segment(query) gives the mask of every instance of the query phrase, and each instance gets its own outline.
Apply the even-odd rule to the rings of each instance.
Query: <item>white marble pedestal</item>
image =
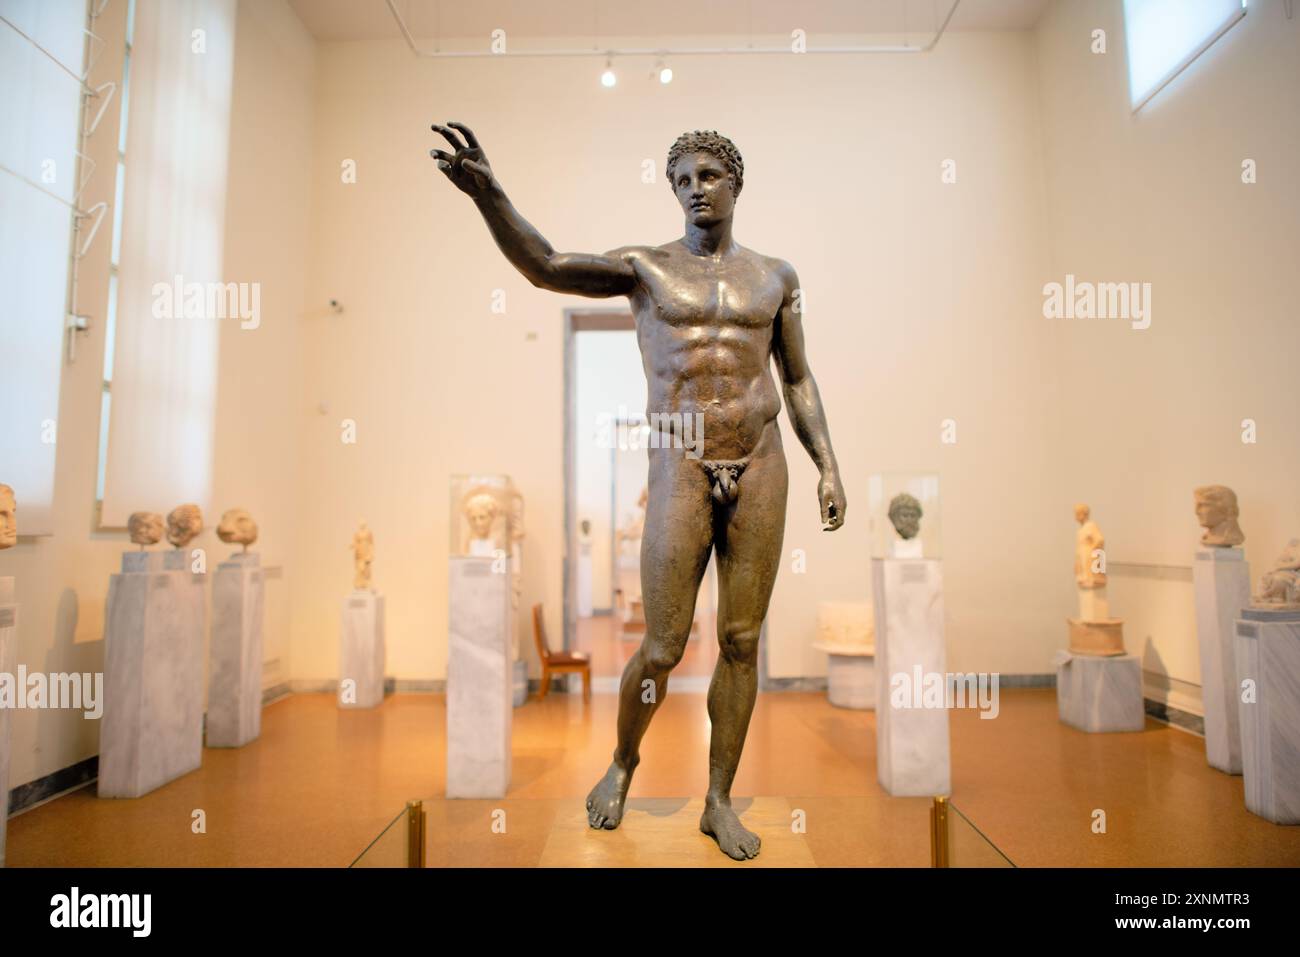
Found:
[[[447,748],[446,793],[448,798],[504,797],[511,779],[512,693],[513,669],[510,635],[511,575],[493,570],[493,558],[453,557],[449,559],[449,653],[447,673]]]
[[[1240,690],[1236,672],[1235,643],[1235,622],[1250,600],[1249,570],[1241,547],[1198,548],[1193,565],[1196,624],[1201,666],[1206,755],[1209,765],[1230,774],[1242,774],[1241,730],[1238,709]]]
[[[946,688],[946,662],[943,613],[942,564],[938,559],[872,558],[872,568],[875,623],[877,752],[878,781],[893,796],[946,796],[951,790],[949,729],[946,707],[921,707],[921,689],[913,687],[917,681],[938,681],[940,690]],[[891,693],[896,678],[901,683],[899,696],[906,706],[896,707]]]
[[[213,578],[213,608],[211,632],[209,690],[206,729],[207,747],[240,747],[257,738],[260,732],[262,694],[264,581],[258,553],[238,552],[219,564]]]
[[[18,606],[15,602],[15,581],[13,577],[4,576],[0,578],[0,673],[16,675]],[[5,857],[9,787],[9,771],[11,747],[10,713],[8,708],[0,707],[0,868],[5,867]]]
[[[1056,657],[1058,712],[1060,721],[1079,730],[1092,733],[1142,731],[1145,726],[1141,663],[1136,656],[1129,654],[1114,656],[1075,655],[1062,651]]]
[[[876,705],[876,672],[874,647],[869,645],[840,645],[817,642],[813,647],[828,654],[827,682],[828,686],[828,701],[832,706],[857,710],[874,710]]]
[[[203,631],[206,610],[204,591],[188,570],[164,570],[164,552],[128,552],[123,555],[122,572],[110,577],[105,616],[104,701],[99,730],[98,796],[105,798],[137,798],[200,766],[202,745]]]
[[[353,592],[342,604],[339,685],[338,704],[340,708],[374,708],[383,702],[386,658],[384,596],[369,590]]]
[[[1244,701],[1240,684],[1236,697],[1241,735],[1245,804],[1249,811],[1277,824],[1300,825],[1300,610],[1271,610],[1244,608],[1235,624],[1236,671],[1241,681],[1254,681],[1254,701]]]

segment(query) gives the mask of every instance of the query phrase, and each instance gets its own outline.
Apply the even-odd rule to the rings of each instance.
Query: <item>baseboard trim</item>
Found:
[[[12,817],[80,789],[97,780],[99,756],[96,755],[11,789],[9,796],[9,816]]]

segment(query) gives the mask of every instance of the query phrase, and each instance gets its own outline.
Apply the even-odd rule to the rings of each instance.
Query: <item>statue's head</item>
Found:
[[[683,133],[669,149],[666,167],[666,176],[689,222],[699,226],[710,226],[731,217],[736,200],[743,185],[743,160],[734,143],[715,131],[697,131]]]
[[[223,514],[217,530],[217,534],[220,540],[229,544],[238,544],[246,546],[254,543],[258,537],[258,526],[247,511],[241,508],[229,509]]]
[[[13,489],[9,485],[0,483],[0,549],[12,547],[17,541],[16,512],[16,501]]]
[[[1240,515],[1236,496],[1232,489],[1222,485],[1211,485],[1197,488],[1194,492],[1196,514],[1200,525],[1206,528],[1213,528],[1231,519],[1235,519]]]
[[[164,527],[162,516],[156,513],[146,512],[136,512],[129,515],[127,527],[131,543],[144,546],[157,543],[163,536]]]
[[[901,538],[909,541],[919,533],[920,520],[923,514],[922,508],[918,500],[910,494],[904,492],[897,495],[891,500],[888,513],[888,517]]]
[[[1074,515],[1077,523],[1082,524],[1088,520],[1090,516],[1090,508],[1087,504],[1079,503],[1074,506]]]
[[[494,523],[500,511],[500,504],[497,498],[491,492],[481,491],[467,497],[464,503],[463,510],[470,527],[473,537],[480,539],[489,537]]]
[[[182,548],[197,536],[203,529],[201,510],[197,504],[187,503],[177,507],[170,512],[167,517],[167,539],[175,547]]]

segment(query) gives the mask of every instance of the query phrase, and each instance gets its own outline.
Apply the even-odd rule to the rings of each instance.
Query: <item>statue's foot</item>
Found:
[[[631,771],[621,767],[617,762],[612,762],[606,773],[591,791],[586,799],[586,807],[589,813],[589,826],[595,829],[616,829],[621,822],[627,794],[631,780]]]
[[[706,806],[700,821],[700,831],[713,837],[723,852],[735,860],[744,860],[756,857],[762,843],[758,835],[745,828],[729,804],[716,804],[706,801]]]

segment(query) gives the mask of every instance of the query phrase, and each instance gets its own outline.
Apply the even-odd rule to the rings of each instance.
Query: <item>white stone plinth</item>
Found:
[[[339,685],[339,708],[374,708],[383,702],[386,658],[384,596],[371,591],[354,591],[342,604]]]
[[[103,714],[99,724],[98,796],[106,798],[131,798],[141,796],[200,766],[202,746],[203,633],[206,609],[204,590],[188,571],[124,571],[110,577],[105,616],[104,685]],[[123,568],[140,567],[139,552],[124,554]],[[161,553],[144,553],[158,556],[144,567],[161,567]]]
[[[1238,711],[1239,685],[1236,674],[1235,621],[1250,600],[1249,570],[1242,547],[1198,548],[1193,565],[1193,574],[1197,635],[1200,657],[1206,755],[1209,765],[1230,774],[1242,774],[1241,734]]]
[[[446,792],[448,798],[504,797],[511,779],[512,692],[513,665],[510,640],[511,586],[508,572],[493,571],[492,558],[456,557],[449,558],[449,653],[447,673],[447,749]]]
[[[1142,731],[1145,725],[1141,662],[1136,656],[1129,654],[1105,657],[1089,655],[1075,655],[1062,651],[1056,657],[1058,712],[1060,721],[1079,730],[1092,733]]]
[[[257,738],[260,732],[262,693],[264,583],[258,553],[239,552],[219,564],[213,578],[213,607],[211,635],[209,690],[206,729],[207,747],[240,747]]]
[[[878,780],[888,793],[897,796],[937,796],[951,793],[949,727],[946,707],[920,707],[921,690],[911,688],[917,676],[945,687],[946,662],[941,560],[933,559],[872,559],[875,622],[877,755]],[[907,706],[894,707],[890,686],[895,677],[908,683],[901,697]]]
[[[836,645],[818,642],[813,647],[828,654],[828,699],[831,706],[859,710],[874,710],[876,703],[876,673],[874,647],[869,645]]]
[[[1244,701],[1241,689],[1236,696],[1241,737],[1245,803],[1249,811],[1277,824],[1300,824],[1300,610],[1266,610],[1245,608],[1235,623],[1236,670],[1241,681],[1253,681],[1254,701]]]
[[[16,674],[18,606],[14,601],[14,578],[9,576],[0,577],[0,673],[12,675]],[[10,713],[8,708],[0,708],[0,868],[4,867],[8,810],[9,784],[9,771],[11,747]]]

